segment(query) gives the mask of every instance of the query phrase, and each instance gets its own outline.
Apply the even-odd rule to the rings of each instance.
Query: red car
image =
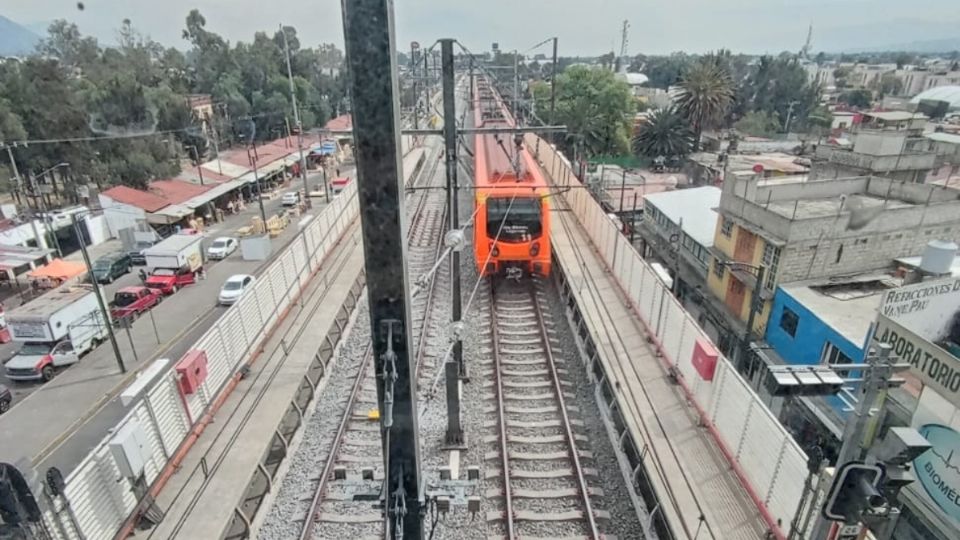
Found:
[[[120,289],[115,293],[114,300],[111,307],[111,315],[113,319],[118,320],[128,317],[135,318],[153,307],[160,302],[162,297],[161,293],[156,290],[149,287],[141,286],[133,286]]]
[[[145,281],[146,286],[159,292],[166,295],[171,295],[184,286],[192,284],[196,282],[196,273],[186,268],[176,270],[165,268],[157,268]]]

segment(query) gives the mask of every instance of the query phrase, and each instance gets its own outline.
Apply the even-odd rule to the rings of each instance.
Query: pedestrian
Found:
[[[199,280],[205,280],[206,278],[206,274],[205,267],[201,266],[197,271],[197,276]]]
[[[143,285],[146,285],[147,275],[144,269],[141,268],[138,273],[140,279]]]
[[[340,169],[338,168],[336,168],[336,176],[339,177],[340,177]]]

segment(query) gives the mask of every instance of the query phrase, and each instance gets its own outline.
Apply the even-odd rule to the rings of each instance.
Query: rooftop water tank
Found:
[[[927,245],[922,256],[920,266],[920,270],[926,274],[933,275],[941,275],[950,274],[954,259],[958,251],[958,247],[956,243],[950,241],[938,240],[931,240]]]

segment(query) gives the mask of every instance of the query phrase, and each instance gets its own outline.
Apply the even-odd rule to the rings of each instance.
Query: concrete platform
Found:
[[[597,356],[614,390],[616,402],[626,421],[628,431],[639,447],[645,450],[644,469],[660,502],[658,511],[663,513],[677,538],[711,538],[754,539],[764,537],[766,526],[757,508],[745,491],[710,434],[699,426],[696,412],[688,403],[681,389],[672,382],[652,346],[646,341],[643,324],[626,303],[619,288],[592,246],[591,241],[572,213],[561,209],[553,209],[551,217],[553,226],[551,236],[555,255],[597,350]]]

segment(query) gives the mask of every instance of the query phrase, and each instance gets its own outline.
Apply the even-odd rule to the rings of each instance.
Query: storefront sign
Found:
[[[893,347],[892,354],[901,361],[911,364],[910,371],[924,384],[937,392],[955,406],[960,407],[960,360],[943,349],[886,317],[880,315],[877,321],[876,339],[881,342],[888,343]]]
[[[956,522],[960,522],[960,433],[945,425],[931,423],[920,426],[918,431],[931,443],[931,449],[924,453],[914,460],[914,473],[927,494],[942,511]]]
[[[960,279],[950,279],[927,281],[891,290],[886,293],[881,304],[877,320],[876,339],[893,345],[893,353],[901,361],[911,364],[911,371],[924,385],[929,387],[955,406],[960,407],[960,360],[938,344],[946,340],[956,341],[957,336],[950,336],[960,315]]]

